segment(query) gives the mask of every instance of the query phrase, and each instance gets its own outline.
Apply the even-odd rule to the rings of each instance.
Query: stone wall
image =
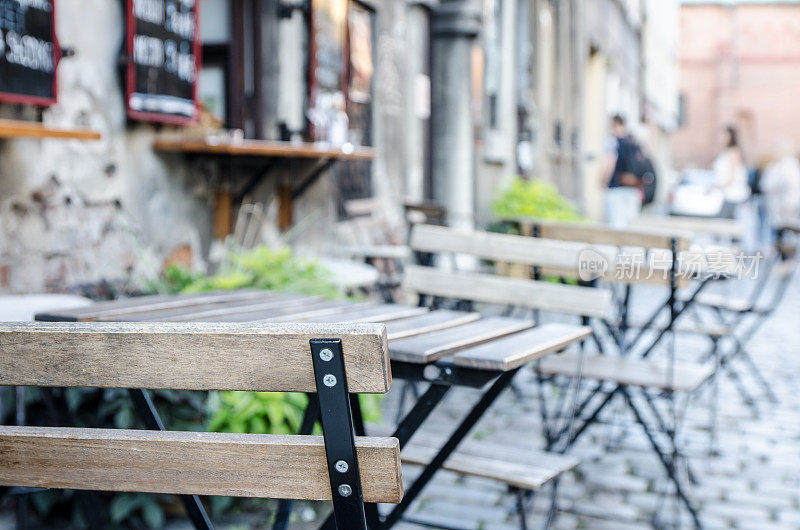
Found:
[[[165,259],[178,250],[185,255],[188,247],[196,265],[202,266],[210,232],[209,181],[214,172],[202,167],[192,167],[176,157],[160,157],[149,148],[157,126],[127,122],[119,66],[123,32],[122,2],[103,0],[59,0],[57,30],[62,47],[74,49],[76,55],[63,59],[58,67],[59,104],[43,111],[12,105],[0,105],[1,117],[36,120],[39,111],[44,123],[56,126],[86,126],[103,133],[101,141],[55,140],[0,140],[0,292],[62,291],[72,284],[124,279],[156,274]]]

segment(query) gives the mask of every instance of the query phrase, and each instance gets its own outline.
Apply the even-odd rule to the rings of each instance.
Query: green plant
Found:
[[[273,249],[264,245],[231,257],[232,266],[212,276],[192,272],[176,266],[167,267],[162,280],[154,285],[156,291],[168,293],[191,293],[212,290],[228,290],[244,288],[252,288],[285,291],[322,296],[326,298],[341,298],[342,294],[334,282],[331,273],[316,261],[293,256],[289,248]]]
[[[555,186],[538,179],[526,180],[516,176],[511,182],[499,195],[493,203],[493,211],[500,220],[514,220],[520,217],[535,217],[552,219],[575,220],[581,220],[582,218],[575,206],[567,199],[560,194]]]

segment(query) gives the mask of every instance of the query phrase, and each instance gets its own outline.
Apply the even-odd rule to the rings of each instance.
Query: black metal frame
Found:
[[[343,356],[341,339],[312,339],[310,343],[326,453],[336,527],[340,530],[359,529],[367,530],[366,517],[355,445],[355,436]]]
[[[582,422],[575,429],[572,424],[553,434],[547,423],[544,423],[549,446],[561,444],[568,448],[583,434],[590,425],[598,421],[600,414],[615,396],[622,395],[636,422],[641,425],[653,449],[664,467],[668,477],[674,484],[677,496],[685,506],[697,528],[702,528],[697,509],[689,497],[677,471],[677,462],[685,459],[677,443],[677,425],[669,427],[645,388],[636,389],[614,384],[610,388],[601,380],[573,412],[574,418]],[[632,340],[627,340],[628,324],[628,308],[631,292],[630,285],[625,285],[622,297],[618,297],[619,322],[600,319],[622,355],[628,355],[643,343],[637,357],[644,359],[651,354],[667,333],[674,333],[674,326],[678,317],[695,303],[697,297],[712,280],[712,276],[699,278],[699,283],[687,299],[680,301],[677,296],[677,280],[678,264],[677,237],[669,239],[672,261],[669,277],[669,294],[667,300],[656,308]],[[643,339],[665,309],[669,310],[669,320],[666,326],[659,329],[655,337],[648,342]],[[644,397],[656,425],[649,423],[647,417],[632,398],[638,391]],[[585,417],[584,412],[596,397],[602,393],[603,397],[598,405]],[[656,440],[655,432],[663,432],[668,440],[666,449]],[[674,395],[671,391],[660,394],[673,403]],[[693,482],[694,476],[687,462],[686,467],[689,479]],[[671,351],[670,370],[674,367],[674,351]],[[601,353],[605,353],[600,341],[595,338]],[[546,404],[542,402],[542,411],[546,416]],[[539,234],[538,226],[534,226],[534,236]]]

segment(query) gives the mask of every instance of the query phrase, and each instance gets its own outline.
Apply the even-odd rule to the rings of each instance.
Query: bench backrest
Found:
[[[363,502],[399,502],[402,496],[398,440],[391,438],[354,437],[348,393],[387,393],[391,383],[384,324],[251,324],[86,323],[0,323],[0,385],[228,390],[315,392],[320,402],[323,436],[234,434],[133,430],[0,426],[0,485],[319,500],[333,499],[339,528],[362,528],[361,521],[340,523],[339,514],[349,512],[336,504],[351,503],[363,514]],[[342,474],[333,467],[338,460],[348,461],[348,471]]]
[[[404,270],[403,287],[407,290],[429,295],[491,303],[511,305],[584,316],[606,317],[611,303],[611,293],[607,290],[581,286],[561,284],[524,278],[520,279],[473,272],[449,272],[429,267],[410,266]],[[412,230],[410,245],[412,249],[419,252],[465,254],[485,259],[520,264],[577,270],[580,252],[587,246],[576,243],[536,239],[520,236],[473,231],[467,232],[432,225],[417,225]]]
[[[517,220],[524,235],[554,240],[578,242],[585,246],[590,245],[594,250],[598,245],[615,247],[620,250],[619,256],[629,258],[617,266],[630,267],[633,261],[641,263],[639,274],[630,274],[631,270],[610,269],[603,279],[610,281],[629,283],[651,283],[666,284],[670,282],[669,274],[662,269],[651,269],[644,264],[649,262],[647,256],[655,256],[658,263],[669,265],[671,258],[670,251],[674,249],[679,257],[690,248],[693,232],[656,226],[615,228],[600,224],[592,224],[537,218],[521,218]],[[544,268],[541,273],[561,275],[568,277],[574,276],[567,268]],[[689,275],[679,274],[677,280],[678,287],[685,287],[689,282]]]
[[[566,241],[572,241],[595,245],[608,245],[616,247],[637,247],[646,250],[669,250],[674,240],[678,251],[688,250],[693,235],[688,231],[667,230],[656,227],[644,227],[614,228],[604,225],[592,224],[540,219],[531,219],[526,221],[520,221],[520,225],[527,226],[532,231],[538,231],[538,234],[527,234],[543,238]]]

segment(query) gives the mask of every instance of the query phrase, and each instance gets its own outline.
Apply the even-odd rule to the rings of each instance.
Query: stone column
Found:
[[[446,207],[450,226],[457,228],[470,228],[474,226],[475,181],[471,77],[471,47],[480,30],[480,12],[471,0],[443,0],[433,12],[431,26],[432,42],[432,73],[431,78],[432,118],[431,145],[433,192],[434,198]]]

